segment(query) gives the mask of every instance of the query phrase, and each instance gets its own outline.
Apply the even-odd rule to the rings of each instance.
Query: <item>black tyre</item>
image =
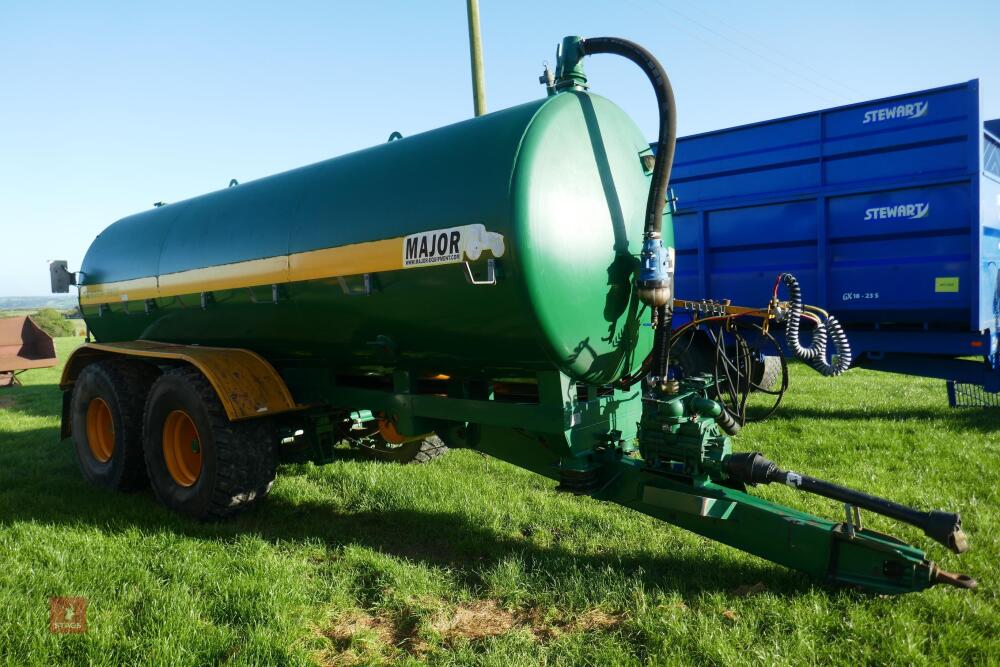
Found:
[[[246,510],[266,496],[274,481],[277,463],[277,437],[273,423],[266,418],[231,423],[213,388],[204,376],[194,368],[183,367],[166,372],[153,384],[146,403],[143,423],[145,460],[150,482],[156,496],[167,508],[201,520],[225,518]]]
[[[671,366],[679,367],[685,377],[691,377],[701,374],[713,374],[715,367],[715,351],[713,345],[702,332],[696,332],[686,335],[674,343],[671,350]]]
[[[780,387],[783,373],[781,358],[775,355],[764,355],[761,361],[753,363],[751,367],[751,378],[753,385],[751,391],[759,391],[758,387],[763,390],[772,391]]]
[[[147,481],[143,459],[142,432],[142,420],[145,398],[158,373],[156,368],[140,362],[125,360],[106,360],[92,363],[83,369],[74,383],[71,400],[70,415],[76,457],[84,478],[94,485],[114,490],[131,491],[143,488]]]
[[[423,439],[399,444],[390,444],[380,438],[376,437],[365,443],[358,445],[358,450],[365,456],[374,460],[406,464],[414,464],[427,463],[446,454],[450,450],[439,437],[433,435]]]

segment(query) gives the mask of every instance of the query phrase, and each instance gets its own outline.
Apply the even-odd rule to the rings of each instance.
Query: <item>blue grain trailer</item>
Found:
[[[677,199],[674,217],[677,254],[677,294],[681,299],[731,298],[734,304],[757,305],[768,300],[777,272],[790,271],[800,279],[806,299],[834,313],[848,331],[857,366],[948,380],[950,401],[989,403],[1000,388],[1000,273],[1000,119],[983,122],[977,79],[965,83],[680,138],[671,185]]]

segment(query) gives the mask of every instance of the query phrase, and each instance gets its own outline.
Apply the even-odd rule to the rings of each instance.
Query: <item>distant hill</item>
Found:
[[[67,310],[75,308],[77,304],[76,294],[54,294],[44,296],[4,297],[0,296],[0,310],[34,311],[44,308],[53,308],[59,310]]]

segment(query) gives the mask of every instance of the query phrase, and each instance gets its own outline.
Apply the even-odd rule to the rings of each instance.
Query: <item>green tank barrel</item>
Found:
[[[580,90],[543,99],[124,218],[100,233],[83,261],[80,297],[84,318],[98,342],[143,340],[249,348],[278,363],[303,358],[345,372],[393,369],[468,377],[522,376],[555,368],[577,380],[603,385],[638,367],[651,342],[633,286],[642,240],[643,217],[649,188],[648,142],[627,115],[609,100]]]

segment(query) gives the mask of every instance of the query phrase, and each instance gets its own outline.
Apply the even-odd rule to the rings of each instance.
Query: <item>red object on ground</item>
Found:
[[[19,384],[17,373],[24,370],[54,366],[58,363],[52,338],[28,317],[15,317],[11,318],[0,318],[0,386]]]

